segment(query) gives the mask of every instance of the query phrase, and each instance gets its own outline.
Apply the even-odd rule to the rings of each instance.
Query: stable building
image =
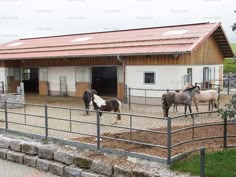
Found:
[[[92,88],[96,89],[100,95],[108,95],[114,96],[120,99],[124,98],[125,90],[125,86],[134,88],[153,89],[178,89],[182,88],[185,82],[218,83],[223,82],[223,66],[224,58],[233,56],[232,50],[222,27],[220,23],[199,23],[197,24],[192,24],[147,28],[102,32],[31,38],[21,39],[13,41],[0,45],[0,81],[4,81],[5,85],[5,90],[9,92],[15,92],[21,81],[24,82],[25,92],[35,92],[41,95],[58,95],[77,96],[81,97],[85,89]]]

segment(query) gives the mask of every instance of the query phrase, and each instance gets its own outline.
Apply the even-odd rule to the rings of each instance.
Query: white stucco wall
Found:
[[[187,68],[192,68],[192,83],[194,84],[195,82],[199,83],[203,82],[203,67],[215,67],[215,80],[219,80],[219,67],[224,65],[184,65],[180,66],[176,65],[166,65],[162,66],[158,65],[152,66],[143,65],[141,66],[126,66],[126,83],[127,87],[135,88],[150,89],[169,89],[173,90],[178,89],[182,89],[184,85],[184,77],[187,73]],[[156,73],[156,79],[155,84],[144,84],[144,72],[152,72]],[[144,91],[132,91],[133,94],[139,96],[144,96]],[[147,96],[160,96],[161,92],[159,94],[156,92],[147,92]]]
[[[6,92],[7,87],[6,89],[7,83],[6,85],[7,81],[6,83],[7,79],[6,74],[6,68],[2,67],[0,67],[0,81],[2,82],[3,80],[4,84],[4,89]],[[2,89],[2,88],[1,87],[1,89]]]
[[[66,77],[67,89],[68,92],[74,92],[76,91],[75,84],[75,67],[48,67],[48,74],[49,90],[55,92],[55,91],[58,92],[60,91],[60,76],[64,76]]]
[[[91,68],[88,66],[78,66],[74,69],[76,70],[75,74],[76,76],[75,75],[76,79],[76,82],[90,82],[91,80]]]

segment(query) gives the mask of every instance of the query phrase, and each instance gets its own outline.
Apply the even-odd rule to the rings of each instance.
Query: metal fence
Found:
[[[35,135],[40,136],[44,139],[56,138],[61,140],[65,144],[69,142],[82,145],[90,144],[92,148],[105,152],[115,152],[121,154],[125,154],[129,156],[140,157],[165,163],[169,165],[184,154],[190,151],[198,150],[200,146],[210,147],[216,141],[220,141],[215,146],[224,147],[235,146],[236,131],[234,131],[236,123],[221,119],[218,115],[218,112],[205,112],[193,114],[193,118],[189,115],[181,115],[166,118],[160,117],[131,114],[120,114],[123,120],[117,124],[112,123],[116,119],[117,113],[107,112],[103,112],[103,117],[101,121],[100,111],[90,111],[90,116],[85,116],[85,110],[54,106],[31,104],[22,104],[23,108],[13,109],[9,109],[5,101],[5,109],[0,109],[0,114],[3,119],[4,124],[0,124],[2,129],[5,133],[14,132],[22,132],[26,135]],[[207,145],[212,139],[214,142]],[[191,142],[193,144],[190,149]],[[198,142],[197,145],[193,143]],[[201,133],[208,132],[205,134]]]
[[[133,104],[156,106],[161,106],[161,98],[162,94],[169,92],[174,92],[179,89],[146,89],[136,88],[126,87],[125,90],[125,102],[128,103],[129,107],[130,110]],[[229,83],[229,84],[222,85],[216,84],[211,84],[209,83],[208,85],[202,84],[204,83],[195,83],[196,86],[200,86],[202,90],[213,89],[214,89],[218,91],[218,95],[229,95],[236,94],[236,87],[235,87]]]

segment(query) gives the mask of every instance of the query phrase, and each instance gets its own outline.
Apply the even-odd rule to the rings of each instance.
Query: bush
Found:
[[[219,109],[219,113],[220,113],[223,119],[229,119],[227,118],[232,119],[234,119],[236,114],[236,95],[233,95],[232,98],[229,103],[225,105],[225,108],[223,108]]]

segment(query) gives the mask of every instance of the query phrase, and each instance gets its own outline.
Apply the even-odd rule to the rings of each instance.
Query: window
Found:
[[[187,82],[191,83],[192,85],[192,68],[187,68],[187,74],[188,78]]]
[[[22,69],[22,80],[30,80],[30,69]]]
[[[215,81],[215,67],[211,67],[210,70],[210,79],[211,81]]]
[[[155,84],[155,73],[153,72],[145,72],[144,75],[144,84]]]

